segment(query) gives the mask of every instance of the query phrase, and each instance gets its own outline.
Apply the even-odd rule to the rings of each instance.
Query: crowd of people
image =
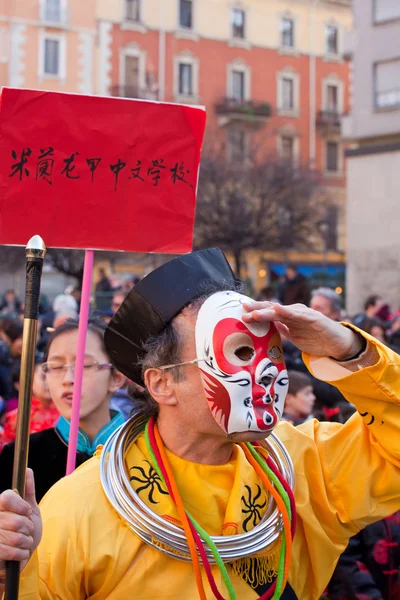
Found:
[[[50,310],[41,310],[33,388],[29,465],[35,473],[37,499],[41,499],[55,482],[64,477],[69,436],[80,296],[79,287],[71,287],[56,297]],[[130,383],[127,378],[114,368],[104,342],[105,326],[122,304],[128,290],[124,287],[114,290],[105,271],[101,271],[96,288],[97,299],[89,323],[85,360],[77,455],[77,466],[89,459],[100,445],[126,420],[144,391],[139,385]],[[348,547],[341,557],[324,597],[330,600],[400,600],[399,570],[400,562],[400,511],[390,517],[367,527],[351,539]],[[326,287],[310,290],[307,280],[292,265],[287,268],[285,279],[278,290],[266,288],[260,292],[258,299],[275,301],[284,305],[302,303],[333,320],[351,323],[381,341],[396,352],[400,352],[400,311],[394,313],[380,296],[374,294],[365,300],[364,312],[351,316],[345,314],[341,297],[332,289]],[[22,303],[13,291],[8,290],[0,305],[0,492],[11,487],[22,342]],[[357,409],[346,401],[338,389],[310,375],[303,361],[302,353],[289,340],[283,340],[283,350],[289,378],[289,386],[282,418],[296,426],[312,419],[345,423]]]
[[[374,599],[385,600],[400,599],[400,511],[385,520],[369,526],[352,538],[347,549],[340,559],[326,596],[330,600],[361,600]],[[345,312],[342,302],[342,297],[331,288],[323,287],[311,290],[305,277],[297,272],[296,266],[289,266],[286,271],[286,275],[277,295],[270,287],[262,290],[259,296],[261,300],[274,298],[284,304],[303,303],[333,320],[350,323],[376,338],[396,352],[400,354],[400,310],[392,311],[390,307],[380,295],[374,294],[365,299],[363,312],[352,316]],[[314,378],[307,372],[301,354],[293,344],[284,341],[285,362],[288,368],[289,380],[289,390],[286,401],[284,417],[296,426],[311,418],[345,423],[357,409],[346,401],[338,390],[326,383]]]

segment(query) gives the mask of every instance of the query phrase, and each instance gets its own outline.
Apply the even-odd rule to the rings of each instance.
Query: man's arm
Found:
[[[313,375],[337,387],[348,401],[355,405],[359,415],[362,419],[364,437],[370,442],[371,450],[400,468],[400,356],[386,346],[364,332],[363,336],[367,343],[365,351],[353,360],[341,362],[325,357],[316,357],[305,354],[304,358],[306,365]],[[351,328],[360,335],[361,333],[355,328]]]
[[[318,491],[318,501],[314,507],[315,511],[331,539],[335,537],[342,543],[368,524],[396,512],[400,507],[400,356],[370,336],[348,326],[341,325],[306,307],[299,305],[285,307],[269,303],[257,303],[248,306],[249,313],[243,317],[247,321],[275,321],[278,329],[301,350],[306,364],[314,376],[336,386],[348,401],[356,406],[357,412],[343,425],[309,421],[300,426],[296,435],[288,431],[284,440],[295,459],[300,461],[298,468],[304,469],[310,490]],[[309,446],[310,454],[305,451],[299,454],[295,444],[299,447]],[[324,510],[320,512],[318,502],[324,504]],[[311,439],[308,443],[304,435]]]

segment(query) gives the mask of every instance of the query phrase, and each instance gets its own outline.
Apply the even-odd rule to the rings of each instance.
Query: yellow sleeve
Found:
[[[338,363],[328,358],[320,358],[304,355],[306,365],[315,377],[325,380],[338,388],[348,401],[355,405],[357,411],[347,423],[341,426],[333,424],[323,423],[314,426],[312,434],[329,482],[335,493],[338,503],[340,520],[351,522],[356,529],[360,529],[373,522],[391,514],[400,509],[400,356],[370,336],[361,332],[368,342],[367,352],[376,358],[370,366],[362,368],[364,358],[360,357],[359,370],[354,371],[354,363],[349,371],[347,363]],[[299,428],[307,431],[307,424]]]
[[[40,544],[21,574],[19,600],[83,600],[87,597],[83,584],[83,572],[85,565],[84,548],[86,547],[85,530],[79,527],[82,517],[85,512],[85,494],[83,489],[81,506],[74,496],[80,492],[78,488],[74,493],[74,486],[66,486],[68,478],[64,478],[51,488],[40,504],[40,508],[43,521],[43,534]]]
[[[105,496],[101,486],[100,477],[99,459],[95,457],[84,464],[71,475],[62,479],[50,489],[40,504],[43,522],[43,536],[38,548],[21,574],[20,591],[20,600],[86,600],[96,591],[100,598],[107,598],[127,571],[139,548],[141,542],[127,527],[123,526]],[[129,551],[122,552],[121,548],[129,548]]]

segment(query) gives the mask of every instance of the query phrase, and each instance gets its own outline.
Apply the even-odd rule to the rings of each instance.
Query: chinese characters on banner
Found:
[[[38,155],[35,169],[36,181],[41,180],[51,185],[53,184],[54,148],[50,146],[45,149],[40,149]],[[157,186],[161,177],[162,170],[166,168],[163,158],[156,160],[152,160],[146,175],[144,170],[144,176],[140,175],[143,161],[139,160],[134,168],[128,168],[129,179],[137,179],[144,182],[147,175],[147,181],[151,181],[153,186]],[[32,153],[32,148],[23,148],[19,154],[13,149],[11,155],[14,162],[11,166],[9,177],[15,177],[21,181],[25,177],[30,177],[31,173],[27,166]],[[172,168],[166,170],[172,183],[182,182],[193,189],[197,173],[190,177],[190,170],[185,168],[184,161],[176,163]],[[68,157],[63,159],[63,168],[58,173],[68,179],[76,180],[82,178],[79,169],[75,170],[79,161],[79,152],[74,152]],[[93,185],[96,170],[103,159],[100,157],[85,158],[86,167],[82,172],[82,177],[89,177]],[[117,192],[119,174],[129,165],[118,157],[117,163],[107,165],[113,175],[113,190]],[[193,183],[189,182],[191,178]]]
[[[105,98],[4,88],[1,95],[0,115],[0,244],[25,244],[33,232],[39,232],[49,246],[79,248],[108,249],[144,252],[186,252],[191,250],[200,153],[205,123],[205,112],[202,108],[111,98]]]

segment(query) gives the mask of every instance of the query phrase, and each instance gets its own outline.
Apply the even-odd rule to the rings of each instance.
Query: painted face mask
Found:
[[[198,363],[208,404],[215,419],[222,429],[229,434],[249,431],[254,432],[270,432],[281,418],[288,387],[288,378],[282,350],[280,335],[273,323],[244,323],[242,317],[244,313],[243,303],[251,299],[236,292],[217,292],[206,300],[199,312],[196,324],[196,346],[197,358],[206,359]]]

